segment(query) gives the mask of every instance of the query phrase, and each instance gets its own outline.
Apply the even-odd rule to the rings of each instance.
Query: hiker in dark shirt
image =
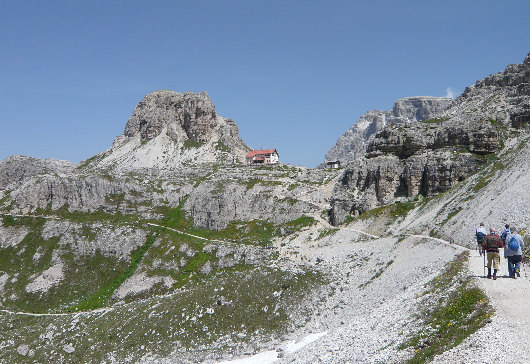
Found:
[[[487,278],[492,278],[491,271],[492,262],[494,270],[493,277],[494,281],[497,279],[497,272],[499,268],[500,260],[499,248],[505,247],[499,235],[495,233],[495,228],[491,227],[490,232],[487,236],[483,244],[483,249],[487,255],[487,265],[488,273]]]

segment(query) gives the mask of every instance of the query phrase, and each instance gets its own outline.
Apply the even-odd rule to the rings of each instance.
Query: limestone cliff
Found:
[[[488,77],[467,88],[461,96],[456,99],[449,109],[438,115],[436,119],[407,123],[393,123],[379,132],[370,140],[364,157],[346,169],[340,182],[336,185],[332,199],[331,221],[335,224],[341,224],[348,214],[359,214],[378,206],[385,205],[401,197],[409,198],[419,194],[429,196],[449,189],[475,172],[478,166],[486,161],[484,156],[501,150],[507,140],[519,130],[527,127],[530,119],[530,56],[527,56],[522,64],[508,66],[505,71]]]
[[[77,165],[67,161],[61,161],[53,159],[40,159],[24,156],[11,156],[0,162],[0,190],[14,186],[34,176],[47,174],[64,175],[72,171]]]
[[[386,126],[394,123],[401,124],[432,119],[438,114],[446,110],[450,105],[453,100],[449,98],[433,97],[422,96],[420,97],[408,97],[397,100],[391,110],[383,111],[378,110],[370,111],[362,115],[356,123],[338,139],[336,143],[326,154],[325,160],[320,166],[325,167],[325,161],[336,161],[340,161],[342,165],[350,163],[363,156],[370,141],[374,138],[375,134],[383,130]]]

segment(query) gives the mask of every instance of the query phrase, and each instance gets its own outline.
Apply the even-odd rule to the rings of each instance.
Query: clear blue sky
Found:
[[[278,148],[282,162],[313,167],[320,163],[331,146],[364,112],[374,109],[390,109],[397,98],[422,95],[446,96],[448,87],[457,94],[477,80],[502,70],[510,63],[521,63],[530,48],[530,1],[308,1],[229,1],[56,1],[0,0],[0,160],[14,154],[79,162],[110,147],[115,136],[121,134],[135,106],[148,93],[162,88],[178,91],[208,92],[220,115],[235,120],[246,143],[253,148]]]

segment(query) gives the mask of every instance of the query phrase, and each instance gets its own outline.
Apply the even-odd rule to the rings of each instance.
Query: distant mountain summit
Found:
[[[388,125],[396,123],[404,124],[416,121],[422,121],[432,119],[438,114],[448,109],[453,100],[450,98],[423,96],[409,97],[398,99],[391,110],[383,111],[377,110],[369,111],[361,116],[357,122],[337,140],[336,144],[326,153],[325,160],[321,167],[325,166],[325,161],[339,161],[342,165],[350,163],[363,156],[366,151],[368,145],[375,135]]]
[[[341,224],[348,215],[358,215],[376,207],[389,204],[401,198],[412,198],[418,195],[431,196],[446,191],[475,173],[499,153],[517,142],[517,136],[527,134],[530,123],[530,55],[527,55],[522,64],[510,64],[505,70],[478,81],[467,89],[446,109],[434,114],[435,118],[400,124],[396,122],[387,125],[374,135],[370,135],[365,154],[347,166],[340,181],[335,188],[332,200],[331,219],[334,224]],[[357,128],[363,127],[362,122]]]
[[[206,92],[194,93],[188,92],[183,94],[167,90],[160,90],[146,95],[135,108],[125,127],[124,133],[116,138],[111,148],[87,161],[83,165],[90,168],[124,171],[146,168],[164,170],[182,166],[204,163],[243,163],[246,153],[250,150],[239,136],[237,124],[232,120],[217,115],[214,105]]]

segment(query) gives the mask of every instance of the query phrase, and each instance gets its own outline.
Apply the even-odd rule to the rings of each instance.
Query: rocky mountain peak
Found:
[[[192,166],[203,163],[231,164],[244,162],[244,158],[249,149],[239,136],[238,126],[233,120],[224,118],[217,114],[213,103],[206,92],[193,93],[189,92],[183,93],[167,90],[159,90],[146,95],[135,108],[125,127],[124,133],[115,139],[112,147],[83,164],[84,168],[108,169],[120,172],[142,169],[154,169],[158,171],[167,171],[187,165]]]
[[[396,101],[392,110],[392,116],[396,118],[403,118],[403,122],[418,121],[422,121],[431,119],[441,112],[446,110],[450,105],[453,100],[450,98],[426,96],[418,96],[414,97],[408,97],[399,99]]]
[[[338,160],[343,164],[351,163],[364,155],[369,144],[376,134],[382,130],[388,125],[396,123],[408,123],[416,121],[422,121],[431,119],[448,108],[451,104],[453,100],[449,98],[426,96],[417,96],[398,99],[391,110],[383,111],[377,110],[369,111],[361,116],[359,120],[344,134],[338,139],[336,144],[328,151],[325,157],[326,161]],[[324,162],[321,167],[325,166]]]
[[[165,131],[168,136],[176,140],[186,138],[198,142],[204,142],[209,140],[213,130],[217,125],[217,116],[214,105],[206,92],[195,93],[187,92],[183,94],[174,91],[164,90],[159,90],[146,95],[135,108],[125,127],[124,136],[131,137],[140,134],[142,141],[150,140]]]
[[[523,62],[523,64],[528,65],[530,65],[530,51],[525,58]]]
[[[518,128],[525,127],[530,121],[530,55],[529,53],[521,64],[512,64],[507,66],[505,70],[489,76],[476,82],[475,84],[466,88],[462,94],[455,101],[455,105],[445,112],[447,117],[459,119],[463,122],[470,120],[478,121],[491,119],[508,127],[513,127]]]

